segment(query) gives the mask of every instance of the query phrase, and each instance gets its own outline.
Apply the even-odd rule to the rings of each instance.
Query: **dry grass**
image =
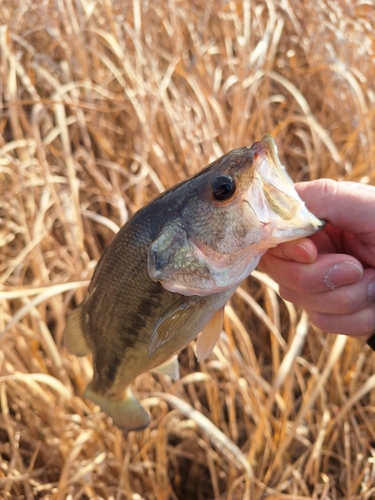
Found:
[[[0,90],[3,104],[0,116],[1,247],[0,256],[0,330],[10,323],[10,329],[2,336],[0,358],[0,497],[4,499],[232,499],[375,499],[375,429],[374,354],[359,342],[314,331],[303,313],[278,298],[276,285],[259,272],[247,280],[226,310],[225,333],[207,362],[197,363],[190,347],[181,352],[181,380],[172,384],[168,378],[146,374],[136,380],[134,390],[152,413],[152,424],[143,432],[123,436],[97,407],[79,398],[93,370],[89,359],[72,357],[61,344],[66,315],[81,298],[101,252],[128,217],[162,190],[193,173],[227,150],[251,143],[268,131],[276,138],[281,157],[296,181],[326,176],[375,184],[374,114],[375,90],[375,12],[372,2],[344,0],[256,0],[233,1],[201,0],[104,1],[68,0],[20,2],[5,0],[0,5]]]

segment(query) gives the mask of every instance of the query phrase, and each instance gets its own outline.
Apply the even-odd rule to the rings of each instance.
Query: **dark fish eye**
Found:
[[[219,175],[213,179],[210,186],[212,195],[215,200],[223,201],[228,199],[234,194],[236,186],[235,187],[235,182],[231,176],[227,175]]]

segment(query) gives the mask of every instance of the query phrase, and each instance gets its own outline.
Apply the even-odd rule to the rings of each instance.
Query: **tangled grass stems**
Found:
[[[175,383],[162,376],[143,375],[134,382],[134,390],[152,414],[151,426],[142,432],[123,435],[98,408],[79,397],[93,374],[90,359],[71,356],[61,344],[66,315],[80,301],[102,251],[129,216],[163,190],[195,172],[231,148],[249,144],[267,132],[275,137],[282,158],[295,181],[325,177],[375,184],[374,98],[374,8],[370,3],[341,0],[300,3],[295,0],[193,1],[189,0],[112,2],[71,1],[22,3],[7,0],[0,4],[0,187],[0,329],[5,333],[0,341],[0,497],[5,499],[94,498],[117,499],[340,499],[367,500],[375,496],[373,354],[356,340],[336,338],[312,328],[303,312],[278,297],[275,283],[258,271],[244,282],[226,310],[224,334],[208,360],[197,363],[191,346],[180,353],[181,380]]]

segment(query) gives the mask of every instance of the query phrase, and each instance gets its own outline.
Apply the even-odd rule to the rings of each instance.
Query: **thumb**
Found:
[[[321,179],[313,181],[298,183],[295,186],[298,193],[305,202],[307,207],[316,217],[327,220],[333,226],[341,230],[356,234],[369,230],[369,227],[375,226],[375,215],[372,215],[375,211],[370,208],[375,206],[375,187],[363,184],[345,181],[338,182],[331,179]],[[373,224],[371,224],[371,217],[373,220]]]

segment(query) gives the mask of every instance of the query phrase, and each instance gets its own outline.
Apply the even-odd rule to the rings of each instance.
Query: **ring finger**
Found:
[[[375,304],[371,304],[360,311],[352,314],[346,314],[340,315],[319,313],[307,311],[312,323],[320,329],[330,333],[343,334],[358,338],[368,338],[374,333],[375,327]]]

